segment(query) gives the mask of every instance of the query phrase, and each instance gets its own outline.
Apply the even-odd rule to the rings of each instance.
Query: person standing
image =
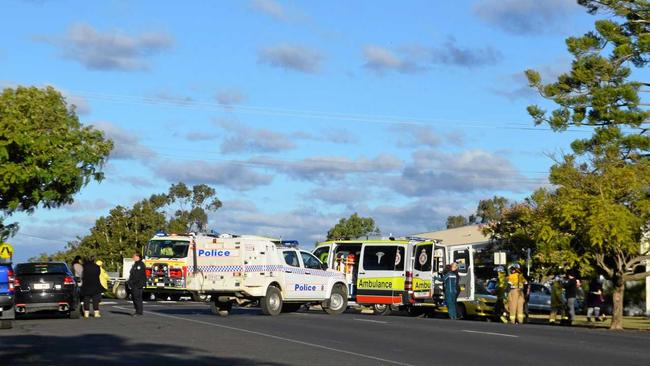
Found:
[[[132,298],[135,311],[134,315],[139,316],[143,315],[143,289],[146,284],[146,276],[145,265],[139,253],[135,253],[132,258],[134,262],[131,268],[129,278],[127,282],[128,285],[131,290]]]
[[[560,276],[556,276],[553,281],[551,287],[551,306],[549,320],[549,324],[555,324],[556,319],[558,312],[560,315],[561,321],[564,317],[564,312],[565,306],[563,298],[563,287],[562,282]]]
[[[81,295],[83,299],[84,318],[88,318],[90,313],[90,304],[92,300],[94,315],[97,318],[101,317],[99,309],[99,304],[101,299],[101,295],[104,290],[100,282],[100,275],[101,271],[99,266],[95,262],[94,257],[90,257],[84,261],[82,279],[83,286],[81,288]]]
[[[602,282],[600,276],[593,278],[590,282],[589,287],[589,291],[587,299],[587,321],[591,323],[591,317],[593,313],[596,321],[601,321],[600,314],[600,308],[604,301],[603,302]]]
[[[508,302],[510,322],[512,324],[518,323],[523,325],[524,319],[524,303],[525,299],[523,290],[527,282],[521,271],[520,265],[516,263],[511,266],[511,273],[508,277],[508,283],[510,287],[510,290],[508,294]]]
[[[568,316],[568,325],[571,325],[575,319],[575,306],[578,288],[579,284],[577,280],[573,271],[569,271],[567,274],[567,280],[564,287],[565,291],[565,296],[567,300]]]
[[[507,280],[504,266],[499,266],[494,269],[497,271],[496,287],[495,292],[497,298],[495,305],[495,317],[503,323],[508,323],[507,302],[506,292],[507,286]]]
[[[459,292],[460,286],[459,281],[458,266],[456,262],[452,262],[447,273],[443,276],[444,289],[444,293],[445,301],[447,306],[449,318],[453,320],[457,319],[456,303]]]
[[[81,281],[83,273],[83,266],[81,258],[81,256],[77,255],[74,259],[72,263],[72,267],[74,276],[78,284],[78,286],[81,286]]]

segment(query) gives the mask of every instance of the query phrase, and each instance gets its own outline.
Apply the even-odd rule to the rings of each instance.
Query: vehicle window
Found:
[[[315,250],[314,249],[313,255],[317,257],[322,263],[328,263],[328,261],[330,246],[322,246],[324,247],[320,247]]]
[[[59,273],[68,273],[70,272],[66,264],[62,263],[22,263],[17,265],[16,266],[16,274],[36,274]]]
[[[316,269],[322,269],[322,263],[315,257],[311,254],[306,252],[301,252],[302,261],[305,268]]]
[[[166,258],[182,258],[187,257],[189,246],[189,241],[159,240],[151,240],[147,245],[145,253],[145,257]]]
[[[283,252],[285,263],[290,266],[296,267],[300,267],[298,257],[296,252],[292,250],[288,250]]]
[[[458,271],[461,273],[466,273],[468,272],[469,260],[469,251],[470,250],[467,249],[463,250],[453,251],[453,261],[457,263],[458,265]]]
[[[480,281],[476,281],[475,284],[475,294],[486,295],[490,295],[490,293],[483,283],[483,282]]]
[[[415,270],[427,272],[431,271],[432,267],[432,245],[422,245],[416,247],[415,258],[415,262],[414,266]]]
[[[381,246],[366,246],[364,250],[363,269],[372,271],[375,270],[377,271],[382,270],[403,270],[405,258],[404,253],[405,252],[404,247],[396,246],[383,245]]]

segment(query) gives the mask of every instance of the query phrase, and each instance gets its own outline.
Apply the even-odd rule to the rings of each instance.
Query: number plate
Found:
[[[430,297],[430,293],[428,292],[415,292],[414,294],[414,298],[420,299],[422,298],[426,298]]]
[[[160,282],[155,284],[157,285],[155,286],[160,287],[164,287],[165,285],[164,283]]]
[[[33,285],[34,289],[41,290],[48,289],[50,288],[50,284],[46,283],[38,283]]]

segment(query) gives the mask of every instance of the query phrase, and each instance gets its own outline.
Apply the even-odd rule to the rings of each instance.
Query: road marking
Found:
[[[353,320],[358,321],[368,322],[381,324],[385,324],[389,323],[387,321],[383,321],[373,320],[365,319],[353,318]]]
[[[115,305],[119,303],[111,301],[105,302],[103,301],[99,303],[102,305]]]
[[[377,361],[396,365],[413,366],[413,365],[406,363],[382,358],[360,353],[350,351],[326,346],[294,339],[273,335],[272,334],[255,331],[204,321],[182,317],[167,314],[163,314],[149,311],[145,311],[145,313],[162,317],[175,319],[205,325],[246,333],[288,342],[336,352]],[[112,306],[122,310],[129,310],[125,308],[118,306]]]
[[[462,330],[462,332],[472,333],[490,335],[508,337],[517,338],[520,336],[514,335],[501,333],[489,332],[478,331],[470,330]]]

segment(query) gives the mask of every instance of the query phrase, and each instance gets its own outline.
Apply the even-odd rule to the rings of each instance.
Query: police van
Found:
[[[473,253],[470,246],[444,247],[440,241],[410,237],[398,239],[393,238],[376,240],[367,239],[330,241],[319,243],[313,253],[331,269],[341,272],[345,275],[350,304],[355,304],[371,306],[376,314],[385,315],[396,309],[405,310],[411,315],[419,315],[428,308],[432,310],[443,304],[442,273],[445,265],[455,261],[459,266],[461,289],[458,301],[471,301],[474,297]]]
[[[295,241],[289,242],[256,236],[220,234],[222,235],[198,234],[200,235],[174,236],[161,235],[152,239],[150,243],[163,242],[182,242],[188,247],[182,266],[175,267],[182,279],[182,284],[187,291],[211,296],[211,308],[213,313],[223,316],[228,315],[235,303],[241,306],[259,304],[264,314],[277,315],[283,312],[297,311],[302,305],[317,303],[329,314],[340,314],[346,310],[348,297],[344,274],[328,268],[309,252],[299,250]]]

